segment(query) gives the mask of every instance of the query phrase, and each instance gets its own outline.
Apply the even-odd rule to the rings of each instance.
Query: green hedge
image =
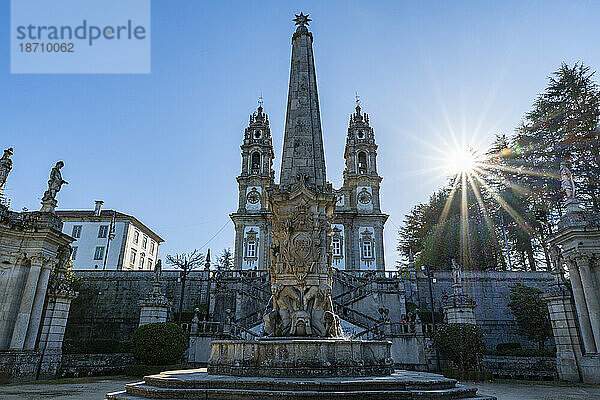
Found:
[[[481,357],[485,351],[485,347],[483,341],[483,336],[480,330],[476,325],[468,324],[442,324],[434,336],[434,342],[442,357],[451,362],[459,369],[463,371],[475,370],[479,368]]]
[[[129,341],[120,341],[112,339],[105,339],[96,338],[92,339],[84,339],[80,340],[64,339],[62,349],[64,354],[101,354],[124,353],[131,353],[133,350],[133,342]]]
[[[134,337],[134,356],[144,364],[151,365],[166,365],[178,363],[188,346],[188,339],[186,334],[182,328],[175,324],[169,322],[146,324],[137,328]]]

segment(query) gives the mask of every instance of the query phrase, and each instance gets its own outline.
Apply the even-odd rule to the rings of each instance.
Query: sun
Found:
[[[448,154],[448,168],[452,174],[471,174],[478,166],[478,157],[475,151],[469,148],[464,148],[460,149],[457,149]]]

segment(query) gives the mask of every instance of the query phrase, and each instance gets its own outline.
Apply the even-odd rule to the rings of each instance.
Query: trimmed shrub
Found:
[[[434,341],[435,345],[442,357],[451,362],[458,368],[463,371],[473,370],[478,369],[481,358],[485,350],[482,333],[477,326],[470,324],[444,324],[438,329],[434,336]]]
[[[174,364],[178,362],[188,346],[188,339],[183,329],[174,323],[165,322],[163,323],[154,323],[141,326],[137,328],[134,337],[134,357],[146,365],[163,365]]]

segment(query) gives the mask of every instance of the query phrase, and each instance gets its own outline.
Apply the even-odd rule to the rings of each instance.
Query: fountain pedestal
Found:
[[[208,363],[208,373],[215,375],[270,377],[284,378],[293,377],[343,377],[388,376],[393,373],[393,361],[390,354],[391,341],[371,341],[336,339],[269,338],[255,341],[231,340],[217,340],[211,342],[211,354]]]

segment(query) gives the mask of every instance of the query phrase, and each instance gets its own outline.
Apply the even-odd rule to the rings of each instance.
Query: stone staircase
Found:
[[[400,399],[404,400],[415,399],[423,400],[432,399],[441,400],[452,399],[475,400],[495,400],[494,397],[477,395],[477,389],[458,384],[456,380],[445,378],[440,375],[428,373],[398,370],[392,376],[378,377],[344,378],[272,378],[240,377],[208,374],[205,369],[171,371],[145,377],[143,382],[127,384],[124,391],[109,394],[105,397],[110,400],[171,399],[225,399],[229,400],[268,399],[333,399],[337,400],[356,399],[364,400],[381,399]]]

